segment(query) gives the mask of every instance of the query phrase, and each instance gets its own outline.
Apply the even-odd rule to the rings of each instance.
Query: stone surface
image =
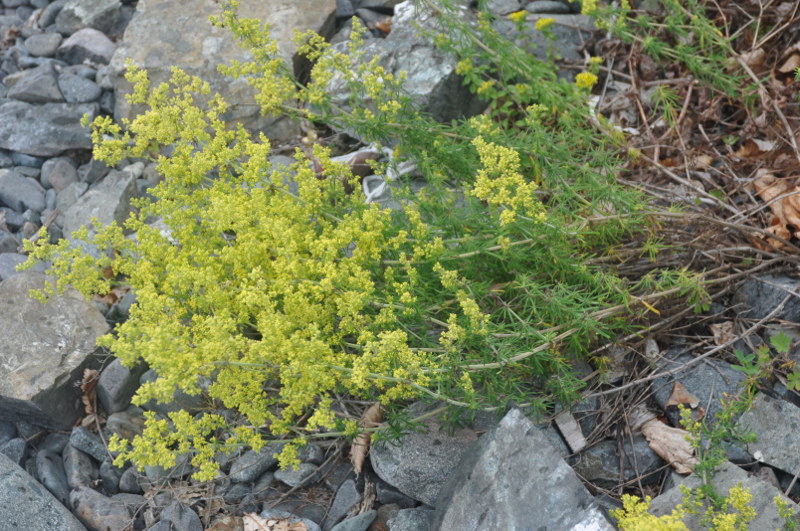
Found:
[[[293,514],[288,512],[276,509],[268,509],[261,512],[259,516],[266,519],[286,519],[290,525],[300,523],[307,527],[307,531],[321,531],[319,525],[312,521],[305,518],[300,518]]]
[[[103,33],[91,28],[86,28],[78,31],[72,35],[61,44],[56,52],[56,58],[67,63],[74,65],[82,64],[86,61],[97,64],[108,64],[112,57],[117,47],[118,46]]]
[[[406,87],[412,98],[422,110],[432,115],[436,120],[445,121],[478,113],[485,107],[478,97],[470,93],[468,87],[462,85],[462,78],[455,73],[457,61],[451,56],[437,48],[429,38],[420,36],[418,27],[429,30],[435,30],[436,17],[429,9],[415,9],[413,0],[397,4],[392,22],[392,32],[384,39],[373,39],[365,42],[363,62],[369,62],[375,55],[379,57],[378,63],[388,72],[398,75],[401,70],[407,73]],[[348,107],[363,106],[365,101],[347,102],[348,93],[341,75],[335,75],[327,87],[335,102]],[[340,51],[346,51],[348,44],[342,43],[335,46]]]
[[[592,446],[568,461],[577,473],[586,480],[599,486],[611,488],[619,484],[621,476],[625,482],[641,477],[641,484],[646,485],[658,481],[660,468],[665,464],[661,458],[650,449],[647,441],[642,435],[638,434],[633,437],[632,445],[630,438],[625,437],[623,444],[624,460],[619,454],[619,443],[615,440],[606,440]],[[620,470],[622,461],[624,470]]]
[[[69,501],[69,487],[66,476],[62,457],[57,453],[50,451],[41,451],[36,454],[35,460],[37,473],[39,481],[64,505],[68,505]]]
[[[18,100],[33,103],[59,103],[65,101],[63,96],[59,88],[56,73],[52,63],[46,63],[35,68],[23,71],[15,84],[9,89],[7,97]]]
[[[232,80],[220,74],[216,67],[218,63],[229,63],[232,59],[247,60],[250,56],[235,44],[229,31],[211,26],[208,21],[209,16],[220,12],[219,4],[213,0],[154,0],[137,4],[137,13],[126,28],[123,40],[111,60],[107,74],[110,82],[116,90],[115,119],[131,118],[143,109],[132,108],[124,96],[131,91],[131,86],[124,78],[125,61],[130,58],[134,64],[147,70],[152,83],[157,84],[170,78],[172,65],[178,65],[189,74],[196,75],[210,83],[212,92],[218,92],[230,102],[245,103],[252,101],[251,90],[244,80]],[[275,0],[268,2],[257,0],[247,0],[240,3],[239,14],[244,17],[252,17],[271,24],[271,36],[277,39],[280,56],[291,64],[293,48],[291,41],[294,28],[303,31],[311,29],[330,37],[334,22],[335,0]],[[230,121],[239,120],[250,130],[263,130],[269,137],[287,139],[297,132],[296,126],[283,119],[261,117],[256,106],[240,105],[231,109],[223,118]]]
[[[342,520],[350,509],[361,501],[361,494],[357,491],[355,480],[347,480],[341,485],[336,494],[332,503],[326,519],[323,523],[322,527],[323,531],[328,531],[341,520]]]
[[[44,304],[30,298],[28,294],[31,289],[42,289],[46,278],[44,274],[29,271],[0,282],[0,330],[4,331],[0,338],[0,417],[14,421],[23,420],[55,428],[70,428],[81,413],[80,390],[74,383],[81,380],[84,368],[98,367],[96,339],[108,331],[108,325],[98,310],[78,293],[72,290],[51,298]]]
[[[97,218],[103,226],[115,221],[120,224],[131,214],[131,200],[136,196],[136,177],[132,172],[112,170],[102,181],[92,187],[64,212],[63,217],[58,218],[65,234],[69,236],[76,230],[83,226],[92,227],[92,218]]]
[[[79,487],[70,492],[70,502],[77,517],[89,529],[101,531],[116,531],[124,529],[133,521],[132,514],[128,506],[121,500],[114,500],[99,493],[87,487]]]
[[[80,125],[81,118],[87,113],[92,120],[98,113],[98,106],[94,104],[65,104],[49,103],[42,105],[36,105],[20,101],[8,101],[0,105],[0,148],[43,157],[56,156],[67,150],[76,149],[90,150],[91,146],[89,131]]]
[[[2,528],[12,530],[29,530],[32,522],[40,524],[42,530],[77,531],[86,531],[85,527],[71,514],[69,510],[54,497],[38,482],[17,465],[9,460],[6,456],[0,453],[0,507],[2,507]]]
[[[375,519],[377,515],[376,510],[370,510],[356,516],[345,520],[333,527],[331,531],[366,531]]]
[[[29,178],[25,177],[16,171],[7,169],[0,169],[0,202],[19,212],[23,212],[30,209],[36,212],[41,212],[46,207],[45,198],[45,192],[39,183]]]
[[[528,4],[525,8],[528,12],[536,14],[567,14],[571,12],[569,6],[565,3],[553,0],[538,0]]]
[[[104,443],[100,437],[83,426],[78,426],[71,431],[69,441],[72,446],[92,457],[95,461],[100,462],[104,460],[107,456],[107,452]]]
[[[61,35],[57,33],[44,33],[40,34],[36,34],[29,37],[25,40],[24,45],[29,54],[36,57],[52,57],[61,43],[63,39]]]
[[[570,14],[530,14],[523,23],[522,32],[513,21],[506,19],[499,19],[492,25],[500,34],[510,39],[518,46],[526,49],[542,60],[547,61],[549,49],[566,61],[575,62],[582,61],[583,57],[578,51],[579,47],[591,37],[596,28],[591,17],[582,15]],[[551,41],[545,34],[535,28],[537,20],[547,18],[554,19],[554,24],[549,28],[555,40]],[[575,77],[573,72],[569,77]]]
[[[116,413],[124,410],[130,405],[131,399],[138,387],[140,376],[146,371],[146,366],[142,363],[132,371],[123,365],[119,359],[114,359],[101,373],[96,389],[98,398],[106,413]]]
[[[96,83],[79,75],[66,73],[68,74],[61,74],[58,79],[58,85],[64,100],[68,103],[87,103],[97,100],[101,94],[101,89]]]
[[[398,441],[392,441],[372,446],[369,455],[372,466],[379,477],[406,495],[434,507],[440,491],[447,478],[467,448],[477,440],[477,435],[473,430],[464,428],[457,429],[451,436],[443,429],[437,419],[430,418],[423,421],[423,426],[427,429],[427,433],[411,432]],[[425,406],[418,403],[409,407],[409,415],[413,418],[425,412]]]
[[[70,184],[78,182],[78,178],[77,171],[73,163],[67,157],[58,157],[47,160],[42,166],[41,181],[44,187],[52,188],[57,192],[61,192]]]
[[[665,376],[654,380],[652,387],[656,401],[665,410],[669,419],[673,426],[680,426],[679,422],[680,416],[677,407],[666,408],[666,404],[672,391],[674,382],[678,381],[684,385],[686,389],[700,400],[700,406],[706,410],[706,418],[713,420],[720,408],[720,400],[726,392],[730,397],[736,395],[746,377],[743,373],[733,370],[730,364],[719,360],[708,360],[670,376]],[[690,355],[682,355],[673,359],[668,355],[661,359],[657,363],[659,371],[675,370],[694,358]]]
[[[0,453],[4,454],[5,456],[18,465],[22,466],[27,456],[27,445],[25,439],[17,437],[0,443]]]
[[[171,523],[171,530],[176,531],[203,531],[203,526],[199,517],[194,511],[185,504],[175,501],[165,508],[161,515],[161,521]]]
[[[796,436],[800,430],[800,408],[786,401],[772,398],[762,393],[756,397],[750,409],[739,418],[738,426],[751,430],[757,435],[757,441],[748,445],[748,450],[766,464],[780,469],[792,475],[800,471],[800,439]]]
[[[267,444],[257,453],[249,449],[232,463],[230,471],[230,479],[235,483],[251,482],[262,475],[263,473],[277,465],[278,461],[273,454],[280,452],[283,447],[279,445]]]
[[[435,512],[434,509],[418,508],[400,510],[396,516],[388,522],[390,531],[416,531],[429,530],[432,524]]]
[[[749,490],[752,497],[750,505],[755,511],[756,517],[753,521],[749,523],[747,528],[754,531],[783,529],[784,519],[779,516],[773,500],[776,496],[781,496],[797,514],[799,506],[781,494],[780,490],[730,463],[724,463],[718,468],[713,480],[716,492],[722,496],[727,496],[730,489],[740,483],[744,488]],[[685,485],[691,488],[697,487],[702,483],[697,476],[691,475],[684,479],[677,485],[666,492],[656,497],[652,502],[649,511],[658,516],[670,513],[683,499],[679,485]],[[701,529],[705,527],[700,525],[698,516],[689,515],[683,520],[689,529]]]
[[[437,510],[431,530],[470,529],[494,529],[513,530],[536,529],[576,529],[613,530],[591,495],[543,434],[518,409],[512,409],[493,430],[486,434],[466,453],[449,478],[436,503]]]
[[[68,485],[73,489],[82,486],[91,487],[99,477],[99,470],[97,464],[93,462],[89,455],[68,444],[64,450],[63,456],[64,468]]]
[[[70,35],[84,28],[90,27],[106,33],[120,18],[122,6],[120,0],[68,0],[55,18],[55,23],[58,31],[63,34]]]
[[[800,295],[800,280],[784,276],[767,276],[750,278],[741,285],[734,294],[733,301],[737,308],[740,317],[756,320],[762,319],[768,315],[792,292]],[[795,323],[800,322],[800,296],[792,294],[782,310],[775,315],[775,319],[780,319]]]
[[[23,255],[12,252],[8,252],[6,253],[0,253],[0,281],[5,280],[21,273],[21,272],[16,269],[18,265],[24,263],[28,259]]]
[[[295,487],[302,484],[316,472],[317,468],[315,465],[307,463],[301,463],[296,469],[291,467],[284,470],[279,470],[275,472],[274,477],[278,480],[291,487]]]

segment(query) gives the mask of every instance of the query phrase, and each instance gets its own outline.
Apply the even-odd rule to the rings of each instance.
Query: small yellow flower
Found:
[[[546,18],[542,18],[537,20],[535,25],[535,29],[541,31],[546,31],[552,26],[555,21],[553,18],[548,17]]]
[[[592,56],[589,60],[589,64],[592,65],[598,65],[602,63],[604,58],[596,56]]]
[[[598,77],[594,74],[587,72],[582,72],[576,76],[575,84],[580,88],[590,88],[594,86],[598,81]]]
[[[512,13],[508,15],[509,19],[515,23],[520,23],[524,22],[527,16],[527,10],[521,10]]]
[[[483,94],[486,92],[495,85],[495,80],[485,80],[477,89],[477,93],[479,94]]]
[[[582,0],[582,6],[581,13],[584,15],[592,15],[596,12],[598,8],[597,4],[597,0]]]

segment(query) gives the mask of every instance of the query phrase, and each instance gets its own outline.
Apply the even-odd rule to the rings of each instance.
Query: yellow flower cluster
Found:
[[[545,18],[541,18],[537,20],[535,26],[536,30],[543,31],[547,31],[554,24],[555,20],[549,16]]]
[[[528,13],[526,10],[518,10],[520,11],[513,12],[508,15],[509,20],[513,22],[518,24],[523,22],[526,20]]]
[[[582,72],[577,75],[575,82],[578,87],[584,89],[589,89],[597,83],[598,79],[597,75],[589,72]]]

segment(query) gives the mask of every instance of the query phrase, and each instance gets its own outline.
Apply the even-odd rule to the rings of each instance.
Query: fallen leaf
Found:
[[[719,346],[731,342],[734,338],[735,326],[733,321],[726,321],[726,322],[711,324],[709,327],[713,336],[715,344]]]
[[[353,442],[351,446],[350,459],[355,471],[358,476],[361,472],[368,452],[371,439],[370,433],[366,432],[362,432]],[[378,426],[382,419],[382,414],[379,403],[375,403],[366,410],[362,416],[361,423],[361,428],[369,428]]]
[[[688,405],[694,409],[699,405],[699,398],[689,392],[683,384],[677,381],[676,381],[673,386],[672,392],[664,407],[684,405]]]
[[[573,453],[577,453],[587,446],[587,442],[583,434],[580,426],[574,417],[568,411],[564,410],[557,415],[554,419],[556,425],[561,434]]]
[[[688,431],[671,427],[654,418],[641,426],[641,431],[653,451],[668,463],[680,474],[690,474],[699,462],[691,445],[687,440]]]
[[[308,527],[301,522],[292,522],[287,519],[271,518],[267,519],[262,517],[256,513],[245,513],[243,517],[243,531],[308,531]]]
[[[82,396],[81,397],[81,401],[83,404],[86,415],[95,415],[96,389],[99,377],[99,372],[96,370],[86,368],[84,371],[81,387]]]
[[[735,152],[735,156],[742,158],[751,158],[759,156],[772,151],[776,148],[776,143],[772,141],[756,139],[747,139],[742,144]]]

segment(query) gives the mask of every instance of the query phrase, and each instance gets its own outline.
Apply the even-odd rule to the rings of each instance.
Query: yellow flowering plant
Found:
[[[209,410],[196,416],[180,411],[165,418],[149,413],[144,433],[130,441],[114,438],[109,444],[123,462],[169,466],[179,454],[191,454],[199,479],[211,479],[217,471],[213,456],[244,446],[260,449],[268,440],[282,442],[281,466],[296,464],[297,448],[316,438],[359,435],[358,421],[334,405],[342,395],[381,403],[388,413],[384,436],[397,436],[409,427],[401,408],[407,399],[438,399],[452,408],[455,421],[480,409],[502,412],[511,401],[536,413],[576,398],[583,383],[571,370],[573,361],[586,358],[594,341],[631,328],[631,321],[648,310],[635,302],[645,294],[671,285],[648,276],[648,285],[629,284],[610,270],[586,262],[649,225],[641,194],[617,185],[614,174],[627,155],[602,133],[590,128],[585,91],[556,77],[555,68],[497,39],[486,16],[476,29],[463,24],[444,6],[428,6],[440,10],[443,28],[432,40],[459,57],[459,71],[473,86],[496,80],[483,94],[492,112],[442,125],[419,111],[403,88],[403,74],[388,72],[376,60],[362,60],[364,28],[357,23],[345,52],[310,34],[297,35],[299,50],[315,61],[307,84],[296,82],[265,26],[237,16],[235,2],[229,2],[214,22],[231,30],[254,58],[221,67],[227,74],[248,80],[263,111],[349,130],[363,141],[394,146],[395,161],[414,161],[425,186],[412,192],[410,176],[391,183],[394,209],[366,202],[359,178],[333,159],[331,148],[318,144],[296,152],[293,166],[271,167],[269,139],[222,121],[230,103],[210,93],[208,84],[175,68],[171,82],[152,87],[145,72],[130,64],[131,101],[149,109],[122,125],[100,117],[91,124],[95,157],[113,165],[127,157],[154,160],[163,180],[136,203],[137,209],[122,226],[95,227],[72,235],[100,249],[100,258],[87,257],[75,243],[25,243],[31,259],[51,262],[58,290],[70,284],[88,296],[109,291],[118,281],[128,284],[137,296],[128,319],[100,341],[128,366],[145,361],[159,376],[138,390],[133,402],[170,401],[177,390],[205,397]],[[349,90],[348,100],[332,102],[325,89],[333,76],[341,76]]]

